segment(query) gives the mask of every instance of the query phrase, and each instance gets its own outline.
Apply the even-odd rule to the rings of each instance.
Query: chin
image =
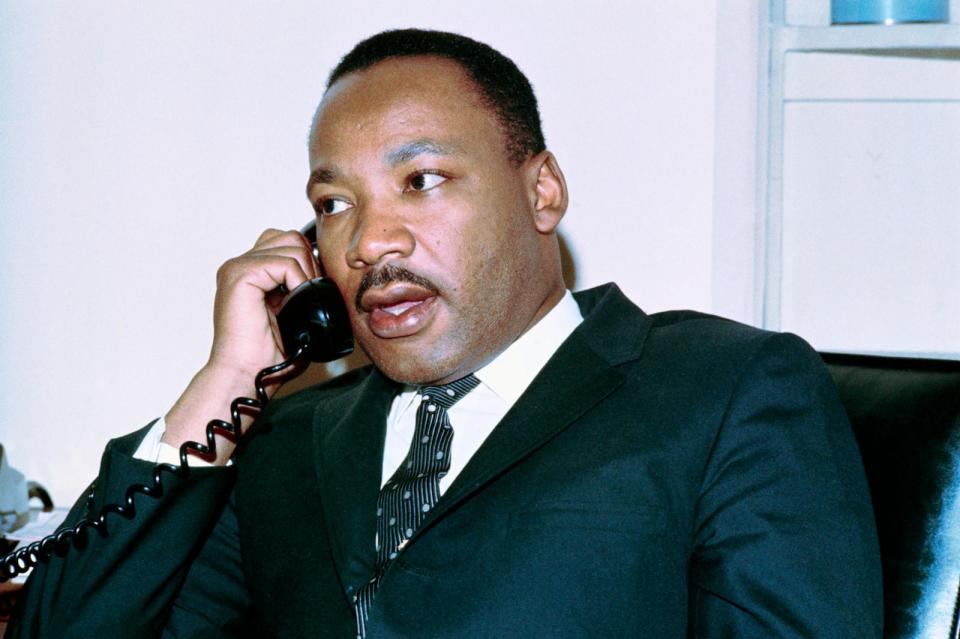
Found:
[[[374,365],[385,375],[396,382],[414,385],[422,385],[444,379],[457,369],[455,357],[439,357],[435,356],[436,348],[423,348],[412,344],[390,343],[394,340],[382,340],[375,338],[362,339],[358,338],[357,343]],[[429,353],[425,358],[424,353]]]

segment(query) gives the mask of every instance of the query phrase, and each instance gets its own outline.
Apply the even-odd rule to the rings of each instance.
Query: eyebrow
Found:
[[[429,155],[448,156],[463,153],[457,145],[443,144],[427,138],[423,138],[403,143],[384,154],[384,162],[391,166],[396,166],[422,155]],[[308,193],[313,186],[319,184],[331,184],[338,180],[340,175],[335,169],[321,167],[311,171],[306,187]]]
[[[458,147],[446,144],[442,144],[433,140],[424,138],[404,143],[386,152],[384,156],[384,161],[391,166],[395,166],[408,161],[423,154],[446,156],[457,154],[462,151]]]
[[[337,172],[328,168],[319,168],[312,171],[310,174],[307,186],[308,188],[314,184],[323,183],[330,183],[336,180],[337,176]]]

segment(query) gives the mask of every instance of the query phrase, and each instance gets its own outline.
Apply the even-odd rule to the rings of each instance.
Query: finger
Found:
[[[272,254],[246,255],[227,261],[218,272],[218,287],[226,291],[242,285],[258,288],[263,296],[282,285],[291,290],[310,278],[298,259],[288,256]]]
[[[254,249],[243,255],[261,257],[274,255],[296,259],[304,273],[311,279],[319,276],[319,267],[310,248],[300,245],[294,246],[284,245],[274,246]]]
[[[287,232],[281,229],[271,228],[267,228],[259,235],[254,245],[256,247],[277,237],[282,235]]]
[[[256,250],[278,246],[302,246],[308,249],[311,249],[311,243],[306,237],[299,232],[295,230],[280,231],[276,229],[267,229],[259,237],[252,250]]]

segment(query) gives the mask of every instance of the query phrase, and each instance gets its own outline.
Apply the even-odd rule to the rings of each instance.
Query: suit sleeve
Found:
[[[235,474],[232,468],[195,468],[185,480],[163,472],[164,495],[158,500],[141,495],[135,497],[136,516],[131,520],[109,514],[107,538],[90,530],[85,549],[70,548],[67,552],[37,566],[26,583],[6,636],[10,639],[117,637],[143,638],[160,636],[227,636],[246,605],[235,534],[227,504]],[[110,442],[101,461],[100,473],[92,489],[92,499],[85,493],[69,512],[66,524],[73,525],[82,518],[94,516],[105,503],[122,503],[127,486],[134,483],[152,484],[153,464],[132,457],[142,431]]]
[[[796,336],[778,335],[765,339],[738,382],[717,432],[701,484],[691,569],[690,634],[696,637],[881,637],[882,605],[879,553],[869,495],[856,443],[832,382],[818,355]]]

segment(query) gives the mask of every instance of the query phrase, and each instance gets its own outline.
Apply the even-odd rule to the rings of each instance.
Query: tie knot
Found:
[[[420,388],[420,393],[422,397],[422,402],[427,402],[441,405],[444,409],[448,409],[461,399],[479,384],[479,380],[472,374],[452,382],[447,384],[435,386],[425,386]]]

